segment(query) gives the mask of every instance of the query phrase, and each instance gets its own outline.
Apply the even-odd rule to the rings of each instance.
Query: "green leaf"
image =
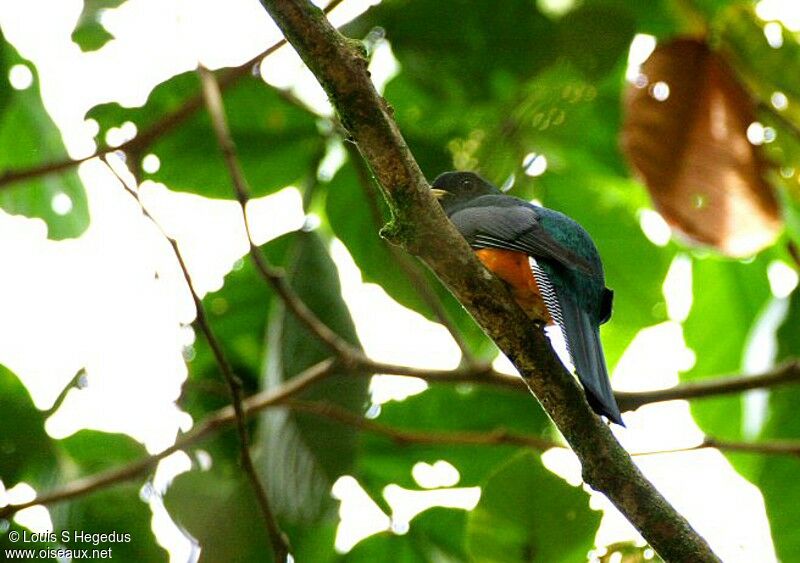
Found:
[[[1,56],[0,79],[6,81],[0,88],[0,100],[3,104],[0,115],[0,175],[49,163],[63,161],[69,158],[58,130],[43,106],[38,83],[38,76],[33,66],[19,57],[14,48],[3,40],[0,33]],[[0,207],[8,213],[41,218],[47,225],[49,238],[61,239],[79,236],[87,227],[89,222],[88,208],[84,189],[75,169],[43,175],[16,182],[0,190]],[[33,74],[33,84],[25,90],[12,90],[8,84],[8,69],[18,64],[25,64]],[[66,212],[53,202],[66,202],[66,197],[71,208]]]
[[[221,461],[210,471],[192,471],[179,475],[170,486],[164,498],[165,505],[174,521],[198,541],[201,548],[200,562],[205,563],[227,563],[233,561],[262,561],[267,563],[273,560],[269,539],[252,489],[241,469]]]
[[[158,561],[164,558],[165,552],[156,542],[151,529],[152,514],[149,507],[140,497],[141,482],[128,481],[109,488],[103,488],[88,495],[76,498],[51,510],[55,530],[70,530],[72,534],[69,542],[64,542],[65,547],[73,549],[87,549],[90,556],[95,549],[103,551],[110,548],[113,557],[128,561]],[[124,466],[145,457],[147,453],[142,445],[125,435],[84,430],[57,442],[72,463],[66,467],[74,469],[65,471],[64,479],[69,481],[105,470]],[[94,534],[109,534],[113,532],[123,537],[114,541],[104,540]],[[98,561],[109,558],[99,554],[87,560]],[[85,535],[78,538],[77,531]]]
[[[503,10],[498,10],[496,2],[459,0],[444,3],[436,0],[393,0],[381,3],[349,27],[347,33],[352,36],[364,36],[374,25],[383,27],[404,72],[423,88],[436,95],[445,103],[486,99],[537,73],[551,63],[555,56],[555,32],[553,24],[537,10],[535,3],[524,0],[509,0],[503,3]]]
[[[788,97],[787,116],[796,120],[800,115],[797,105],[800,100],[800,78],[794,73],[785,73],[786,65],[794,65],[800,56],[800,42],[794,34],[781,26],[783,42],[779,49],[771,47],[764,37],[764,23],[755,13],[751,4],[739,3],[730,6],[718,20],[720,41],[725,50],[725,54],[731,57],[738,70],[742,71],[750,87],[756,89],[760,100],[769,100],[773,92],[780,91]]]
[[[268,194],[297,181],[309,172],[324,149],[324,143],[317,131],[314,117],[308,112],[285,102],[275,89],[255,77],[244,77],[224,93],[224,104],[233,140],[236,144],[239,161],[249,182],[253,197]],[[187,191],[209,197],[234,198],[235,193],[207,113],[201,105],[199,110],[182,123],[158,136],[152,143],[133,156],[138,160],[148,153],[157,154],[161,164],[158,171],[144,177],[163,183],[179,191]],[[133,122],[141,134],[151,127],[158,127],[164,117],[178,108],[187,100],[200,94],[199,80],[195,72],[187,72],[173,78],[155,88],[142,108],[126,109],[113,102],[95,107],[86,116],[99,121],[101,136],[112,127],[117,127],[127,121]]]
[[[535,399],[528,394],[483,386],[435,384],[424,392],[400,402],[390,402],[382,406],[377,422],[401,430],[425,432],[487,432],[501,429],[538,436],[548,433],[551,428],[549,420]],[[418,461],[431,464],[442,459],[453,465],[460,473],[459,487],[479,486],[494,468],[518,450],[519,446],[478,446],[410,443],[400,446],[383,436],[367,433],[362,433],[357,478],[374,500],[381,502],[383,487],[393,483],[408,489],[415,489],[419,487],[412,476],[412,469]]]
[[[469,515],[467,530],[467,547],[472,560],[509,563],[531,561],[568,562],[585,560],[589,551],[593,546],[601,514],[588,508],[588,494],[576,487],[572,487],[546,469],[537,455],[524,451],[499,469],[485,484],[480,502]]]
[[[334,503],[329,491],[336,479],[351,469],[355,457],[357,432],[353,429],[319,417],[280,409],[270,409],[261,418],[261,467],[277,512],[292,522],[316,522],[332,515]],[[300,232],[294,235],[294,256],[290,267],[289,280],[298,297],[332,330],[352,345],[360,347],[353,323],[342,297],[337,271],[319,234]],[[270,319],[268,355],[263,387],[267,389],[276,387],[317,363],[331,357],[331,351],[312,334],[277,300]],[[367,398],[368,378],[344,373],[336,373],[308,389],[297,398],[330,402],[353,412],[362,412]]]
[[[8,422],[0,433],[0,477],[7,489],[22,481],[26,482],[37,488],[50,485],[57,469],[57,459],[49,437],[44,430],[45,415],[35,407],[27,390],[15,374],[0,365],[0,410],[4,419]]]
[[[78,17],[78,22],[72,32],[72,39],[84,52],[98,50],[110,40],[114,38],[99,21],[100,15],[103,11],[113,8],[117,8],[126,1],[124,0],[83,0],[83,9]]]
[[[693,303],[689,316],[684,324],[684,336],[688,347],[695,351],[696,363],[690,371],[681,374],[681,381],[692,381],[705,377],[739,373],[741,369],[746,343],[758,315],[771,296],[766,273],[766,260],[761,257],[750,263],[725,260],[713,257],[703,259],[696,258],[693,262]],[[742,419],[743,413],[741,395],[715,397],[691,403],[692,414],[700,427],[708,434],[721,439],[741,439],[743,435]],[[733,462],[738,456],[728,456]]]
[[[344,563],[370,563],[378,561],[389,563],[434,563],[425,553],[420,551],[418,546],[404,537],[395,535],[389,532],[384,532],[370,537],[359,543],[347,554],[342,559]]]
[[[225,277],[223,288],[207,295],[202,299],[207,318],[219,341],[223,343],[226,355],[236,375],[242,383],[245,397],[259,390],[261,366],[266,354],[266,334],[267,320],[274,295],[255,268],[249,255],[245,255]],[[230,404],[230,391],[211,350],[201,331],[197,330],[197,338],[189,353],[189,376],[183,386],[179,405],[196,420],[200,420],[211,413]],[[220,456],[233,459],[239,456],[240,443],[236,431],[232,427],[222,431],[203,444],[203,448],[215,457]],[[292,235],[287,235],[271,241],[260,249],[272,263],[283,263]]]
[[[56,442],[60,447],[78,466],[82,474],[90,474],[117,467],[124,464],[139,460],[147,456],[147,452],[141,444],[128,436],[123,434],[108,433],[91,430],[82,430],[70,436]]]
[[[468,561],[463,545],[466,522],[466,512],[462,510],[434,507],[423,512],[412,520],[408,532],[402,535],[397,535],[391,532],[383,532],[372,536],[360,542],[347,554],[342,559],[343,563],[369,563],[377,561],[396,563],[406,562],[411,563],[425,562],[430,563],[443,563]]]
[[[113,36],[102,25],[99,21],[99,17],[103,10],[117,8],[127,0],[84,0],[84,6],[72,35],[72,39],[84,52],[97,50],[104,46]]]
[[[793,524],[800,516],[800,484],[796,477],[800,471],[800,461],[796,456],[780,455],[761,455],[753,463],[758,469],[750,480],[761,489],[777,555],[779,561],[793,561],[800,558],[800,539]],[[800,434],[800,421],[797,416],[797,406],[800,402],[800,389],[794,385],[769,389],[768,415],[758,441],[796,440]],[[800,322],[800,292],[795,290],[789,300],[789,309],[777,334],[778,346],[777,361],[800,358],[800,338],[797,333]]]
[[[602,77],[623,61],[635,32],[635,23],[628,11],[607,6],[584,5],[570,12],[559,21],[559,41],[560,51],[580,70],[590,79],[598,79]]]

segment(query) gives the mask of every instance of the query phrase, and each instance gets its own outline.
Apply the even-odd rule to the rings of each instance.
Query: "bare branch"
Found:
[[[243,469],[253,489],[266,526],[275,556],[277,562],[285,561],[289,552],[289,544],[286,535],[281,531],[273,512],[265,490],[259,478],[249,450],[249,439],[240,380],[234,371],[206,316],[202,301],[193,287],[190,274],[176,240],[168,236],[147,210],[140,199],[137,186],[128,184],[106,158],[107,163],[122,184],[136,200],[145,216],[149,218],[160,230],[171,246],[191,295],[196,309],[196,322],[207,341],[217,364],[226,382],[231,396],[235,422],[240,445],[240,457]]]
[[[564,447],[562,444],[535,436],[512,432],[502,428],[486,432],[446,432],[414,431],[397,428],[362,417],[331,403],[319,401],[307,401],[289,400],[284,404],[287,408],[324,417],[361,430],[382,435],[400,445],[416,444],[435,445],[510,445],[528,447],[541,451],[556,447]]]
[[[581,461],[586,482],[607,495],[664,559],[679,561],[719,561],[708,545],[641,473],[604,424],[590,409],[583,393],[558,360],[541,328],[526,317],[503,285],[480,265],[464,240],[447,220],[441,208],[434,200],[424,177],[395,124],[388,106],[373,88],[364,57],[356,43],[340,35],[329,23],[319,9],[306,0],[261,0],[265,7],[325,89],[341,120],[382,187],[393,214],[393,221],[383,232],[422,259],[442,280],[516,366],[532,391],[539,399]]]
[[[685,452],[711,448],[723,451],[741,453],[746,453],[768,455],[783,455],[800,456],[800,441],[796,440],[778,440],[766,442],[747,442],[719,439],[712,437],[706,436],[701,443],[691,446],[662,450],[649,451],[633,453],[632,455],[639,456],[645,456]]]
[[[204,95],[216,137],[230,175],[237,199],[240,203],[249,244],[249,253],[257,270],[263,279],[276,291],[290,311],[315,335],[341,357],[345,358],[362,354],[322,322],[302,301],[287,282],[282,272],[270,264],[253,241],[246,211],[250,190],[237,156],[235,146],[230,133],[224,111],[221,92],[213,73],[201,67],[199,71]]]
[[[58,489],[43,494],[30,501],[0,507],[0,519],[7,519],[20,510],[39,505],[47,506],[86,495],[113,485],[140,477],[152,469],[161,460],[176,452],[187,448],[199,442],[212,434],[236,421],[236,414],[232,406],[227,406],[210,415],[188,432],[178,437],[173,445],[160,452],[127,465],[102,472],[76,480]],[[264,409],[281,403],[300,392],[318,380],[323,379],[333,373],[336,364],[331,358],[314,365],[276,389],[265,391],[244,400],[245,415],[249,417]]]
[[[784,384],[800,382],[800,362],[795,360],[780,365],[772,370],[756,375],[736,375],[716,377],[683,384],[671,388],[642,392],[626,392],[616,391],[615,396],[622,411],[634,410],[645,404],[674,400],[691,399],[730,394],[753,389],[773,387]]]

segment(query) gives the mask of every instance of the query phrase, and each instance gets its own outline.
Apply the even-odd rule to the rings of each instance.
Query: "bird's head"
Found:
[[[446,211],[452,207],[480,196],[493,194],[498,195],[502,193],[499,189],[473,172],[453,171],[440,174],[433,182],[431,192],[439,200]]]

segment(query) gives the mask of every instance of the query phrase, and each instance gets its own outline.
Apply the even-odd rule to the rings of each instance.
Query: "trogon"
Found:
[[[585,390],[588,402],[597,413],[620,425],[624,425],[611,388],[599,335],[599,326],[610,319],[614,292],[605,287],[604,271],[598,251],[589,234],[575,221],[563,214],[505,194],[473,172],[445,172],[435,179],[432,190],[449,218],[475,251],[482,263],[509,286],[515,299],[529,316],[560,328],[577,375]]]

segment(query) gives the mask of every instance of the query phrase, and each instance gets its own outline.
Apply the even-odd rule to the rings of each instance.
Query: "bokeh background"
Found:
[[[0,508],[157,453],[230,402],[218,365],[195,325],[196,308],[168,237],[176,240],[204,310],[249,395],[275,387],[329,356],[329,351],[292,318],[249,261],[243,216],[199,93],[198,63],[217,72],[234,141],[253,194],[246,207],[252,239],[323,322],[376,361],[421,368],[448,369],[483,360],[510,374],[514,370],[437,280],[378,237],[388,213],[353,145],[347,142],[322,91],[288,45],[261,55],[281,37],[256,0],[10,0],[0,4],[0,417]],[[329,12],[331,21],[365,46],[372,75],[428,179],[453,168],[477,170],[509,193],[565,212],[583,224],[599,246],[616,309],[601,336],[616,390],[644,391],[717,376],[761,374],[800,354],[798,280],[800,104],[800,8],[790,0],[660,0],[646,3],[618,0],[382,1],[343,0]],[[251,452],[298,561],[642,561],[656,557],[606,499],[581,486],[580,466],[563,447],[542,451],[510,445],[400,444],[369,428],[287,408],[269,408],[250,423]],[[726,561],[792,561],[800,558],[798,462],[798,386],[788,385],[687,402],[658,403],[623,414],[628,428],[613,430],[631,453],[691,449],[706,440],[757,446],[749,453],[714,448],[636,456],[643,470]],[[133,541],[112,546],[120,561],[262,561],[269,557],[268,540],[238,460],[237,435],[228,428],[171,455],[149,471],[67,501],[29,508],[0,523],[0,548],[19,547],[8,540],[9,531],[79,530],[130,533]],[[509,432],[558,441],[557,431],[528,394],[478,383],[428,383],[416,377],[339,375],[300,398],[346,409],[357,418],[420,434]],[[119,179],[139,188],[135,199]]]

